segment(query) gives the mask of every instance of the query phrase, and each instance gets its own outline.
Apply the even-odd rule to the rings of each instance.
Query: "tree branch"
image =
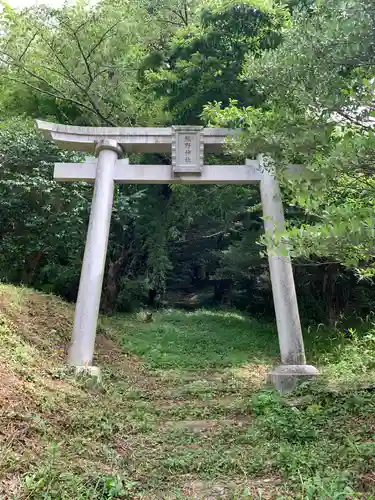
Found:
[[[89,84],[87,88],[89,88],[93,82],[93,77],[90,65],[89,64],[87,57],[84,52],[83,48],[80,42],[78,35],[74,31],[73,35],[75,39],[79,50],[84,61],[85,66],[88,74],[89,80]]]
[[[81,55],[85,65],[89,79],[89,83],[86,88],[89,88],[93,81],[93,78],[91,68],[88,62],[88,58],[86,56],[79,38],[77,33],[87,24],[93,19],[89,17],[76,28],[74,30],[71,25],[67,22],[63,20],[60,21],[63,27],[64,26],[66,31],[73,36],[76,42],[79,51]],[[60,63],[61,65],[61,60]]]
[[[105,117],[99,109],[96,103],[91,99],[89,100],[91,107],[78,100],[68,97],[63,92],[59,90],[47,83],[56,93],[47,90],[29,83],[29,82],[5,75],[6,79],[26,86],[38,92],[40,92],[56,99],[64,100],[73,104],[81,108],[85,109],[98,116],[102,121],[108,125],[113,126],[117,126],[117,124]]]
[[[157,21],[165,23],[174,25],[180,27],[181,27],[181,23],[179,22],[177,22],[165,19],[157,18],[156,19]]]
[[[58,62],[65,71],[65,74],[62,74],[63,77],[78,87],[81,91],[85,91],[85,87],[73,76],[73,74],[65,64],[59,55],[53,44],[47,40],[43,39],[47,45],[50,49],[52,54],[57,60]]]
[[[103,42],[110,31],[111,31],[118,25],[123,21],[121,20],[119,20],[107,29],[102,35],[96,44],[91,48],[86,56],[87,60],[89,60],[91,56],[94,52]]]
[[[89,87],[85,87],[69,72],[69,68],[64,63],[52,44],[46,40],[43,41],[49,46],[52,53],[56,58],[59,63],[66,72],[64,76],[67,80],[74,84],[85,96],[89,102],[92,108],[92,110],[102,121],[108,125],[112,126],[116,126],[116,124],[102,113],[98,105],[90,94],[89,91]],[[18,65],[19,68],[27,72],[32,76],[42,81],[56,92],[57,92],[63,95],[62,92],[57,89],[49,82],[45,79],[34,73],[29,71],[25,66]],[[88,106],[87,109],[91,109]]]
[[[113,127],[115,127],[118,125],[117,124],[108,118],[104,116],[100,110],[98,105],[91,96],[87,93],[86,92],[86,96],[92,107],[95,112],[99,118],[101,118],[104,122],[105,123]]]
[[[185,19],[185,23],[187,27],[188,25],[188,15],[187,6],[187,2],[188,1],[184,0],[184,7]]]
[[[30,70],[25,66],[18,63],[15,59],[15,58],[3,52],[3,54],[13,60],[13,62],[14,66],[23,71],[24,71],[31,76],[44,83],[53,90],[59,94],[62,94],[62,91],[61,91],[55,87],[43,77]],[[4,62],[6,64],[9,62],[5,60],[0,56],[0,61]]]
[[[94,113],[94,111],[88,106],[83,103],[72,98],[67,97],[61,92],[57,90],[58,94],[56,94],[40,87],[38,87],[24,80],[19,79],[5,75],[5,78],[9,80],[26,86],[32,89],[52,97],[55,99],[60,99],[74,104],[89,111]]]
[[[293,262],[293,266],[298,267],[314,267],[327,265],[326,266],[334,265],[338,265],[341,263],[337,261],[332,261],[330,262],[319,262],[313,263],[315,262],[307,263],[303,263]]]
[[[94,23],[96,19],[95,17],[95,13],[91,14],[93,15],[87,17],[86,20],[85,20],[73,30],[73,29],[66,21],[62,20],[61,19],[61,23],[68,27],[68,29],[70,29],[77,32],[79,31],[86,25],[90,22],[94,21]]]
[[[353,117],[349,114],[345,113],[345,112],[341,110],[339,111],[335,111],[336,113],[352,123],[356,124],[357,125],[366,130],[372,130],[373,128],[374,127],[368,126],[367,126],[362,122]]]
[[[187,22],[184,16],[181,12],[181,11],[173,9],[174,8],[167,8],[168,11],[172,13],[180,19],[181,19],[183,26],[187,26]],[[179,23],[175,22],[174,24],[181,26],[181,23]],[[171,22],[170,20],[169,22]]]
[[[39,31],[36,31],[27,44],[25,48],[22,53],[18,59],[18,60],[20,63],[22,59],[25,55],[32,43],[36,37]]]

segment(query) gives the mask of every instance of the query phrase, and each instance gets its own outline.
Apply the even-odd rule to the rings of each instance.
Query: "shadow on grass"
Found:
[[[255,319],[246,317],[236,312],[228,311],[201,310],[189,313],[176,310],[157,313],[152,323],[133,322],[130,326],[127,322],[121,325],[121,317],[114,318],[116,328],[123,332],[121,336],[121,343],[124,349],[142,357],[151,368],[158,369],[178,368],[183,369],[201,369],[222,368],[243,365],[247,363],[271,364],[274,357],[278,356],[278,345],[276,329],[268,324],[262,323]]]

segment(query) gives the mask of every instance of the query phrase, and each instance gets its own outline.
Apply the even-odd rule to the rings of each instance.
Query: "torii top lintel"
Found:
[[[127,152],[144,153],[148,152],[159,153],[166,153],[171,151],[174,128],[180,128],[176,127],[155,128],[153,127],[97,127],[75,126],[58,124],[37,120],[37,126],[48,139],[52,140],[64,149],[94,153],[96,145],[102,139],[110,139],[114,140]],[[206,153],[218,153],[222,151],[227,137],[237,135],[238,131],[222,128],[202,128],[201,133]]]

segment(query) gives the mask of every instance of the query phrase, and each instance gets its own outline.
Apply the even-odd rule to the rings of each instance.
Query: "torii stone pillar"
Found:
[[[38,128],[63,148],[97,154],[97,160],[89,160],[82,164],[68,163],[55,163],[54,178],[60,181],[86,181],[95,183],[92,205],[75,314],[74,326],[68,361],[78,371],[86,371],[99,376],[100,370],[92,365],[97,324],[108,240],[113,198],[114,182],[134,184],[171,184],[178,183],[201,184],[239,184],[260,183],[266,233],[271,238],[284,229],[284,218],[280,192],[277,180],[273,172],[264,167],[262,155],[256,160],[247,160],[246,165],[204,165],[204,151],[214,153],[222,151],[227,137],[237,132],[226,129],[206,129],[202,127],[182,126],[166,128],[103,128],[67,126],[37,121]],[[270,379],[281,392],[293,388],[299,378],[318,374],[317,370],[306,362],[291,262],[284,248],[270,246],[268,250],[271,280],[280,346],[282,365],[270,372]],[[171,152],[173,165],[130,165],[128,159],[118,159],[122,152]]]
[[[294,388],[297,378],[316,375],[318,373],[315,367],[306,364],[306,360],[293,273],[290,257],[285,246],[279,241],[271,242],[285,231],[285,224],[284,213],[279,185],[276,177],[276,173],[271,161],[265,161],[263,155],[258,155],[259,168],[262,172],[260,187],[266,237],[272,240],[268,247],[268,257],[277,326],[282,364],[269,373],[269,377],[279,391],[283,392]]]
[[[117,142],[111,139],[102,139],[96,146],[97,161],[95,183],[88,230],[76,306],[72,338],[68,358],[69,364],[79,367],[83,367],[92,371],[91,365],[93,357],[95,341],[105,265],[113,202],[114,186],[114,174],[115,164],[122,151]]]

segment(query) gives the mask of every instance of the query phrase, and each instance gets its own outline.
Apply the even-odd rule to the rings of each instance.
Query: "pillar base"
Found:
[[[82,365],[84,366],[74,366],[73,368],[76,376],[77,375],[83,375],[91,377],[97,381],[99,383],[101,382],[102,378],[101,371],[99,367],[95,366],[88,366]]]
[[[281,365],[274,368],[268,375],[268,381],[274,385],[278,392],[283,393],[290,392],[295,389],[299,382],[308,380],[310,378],[319,375],[318,370],[314,366],[310,365]]]

